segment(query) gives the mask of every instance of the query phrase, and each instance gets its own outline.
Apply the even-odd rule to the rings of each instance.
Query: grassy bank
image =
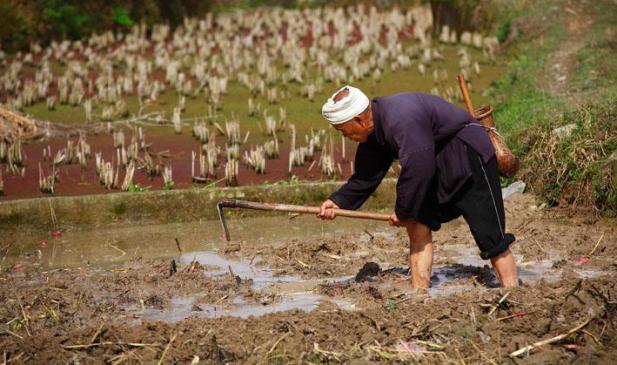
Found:
[[[587,6],[574,2],[556,1],[530,3],[521,0],[503,10],[501,25],[508,25],[508,47],[506,57],[512,59],[507,74],[489,91],[496,104],[496,120],[512,148],[523,160],[523,167],[517,177],[527,182],[533,191],[552,205],[566,205],[579,209],[593,209],[602,215],[615,216],[617,211],[617,107],[614,101],[617,94],[617,63],[614,57],[617,46],[617,5],[609,1],[599,1]],[[521,3],[529,7],[523,13]],[[554,129],[564,127],[563,134]]]
[[[190,189],[133,193],[123,193],[29,199],[0,202],[0,234],[5,234],[16,229],[27,229],[46,231],[57,229],[89,229],[116,224],[159,224],[218,219],[216,211],[216,204],[223,199],[240,199],[253,201],[278,202],[301,205],[318,205],[328,197],[330,193],[340,186],[341,182],[303,182],[284,185],[265,185],[230,188],[202,189]],[[379,210],[390,211],[394,199],[395,179],[386,179],[362,208],[375,211]],[[229,209],[226,214],[248,216],[256,214],[264,215],[264,211],[254,211],[242,209]]]

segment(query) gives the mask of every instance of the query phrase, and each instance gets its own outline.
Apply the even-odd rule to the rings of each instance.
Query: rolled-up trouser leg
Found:
[[[463,216],[470,228],[472,234],[481,252],[482,259],[489,259],[497,256],[507,250],[510,244],[515,241],[515,237],[511,234],[505,232],[505,214],[495,156],[486,163],[483,162],[481,157],[471,148],[467,146],[467,151],[472,171],[473,183],[458,201],[454,203],[457,208],[461,210]]]

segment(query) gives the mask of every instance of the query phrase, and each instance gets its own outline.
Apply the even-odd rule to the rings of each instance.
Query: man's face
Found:
[[[362,113],[349,121],[338,125],[334,125],[334,128],[340,131],[347,138],[359,143],[366,142],[373,129],[372,127],[372,123],[368,123],[367,118],[369,117],[368,113]]]

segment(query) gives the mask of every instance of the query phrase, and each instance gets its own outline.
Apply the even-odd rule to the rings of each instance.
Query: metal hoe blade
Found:
[[[230,235],[226,222],[223,211],[223,207],[225,206],[224,201],[217,203],[217,211],[219,219],[220,222],[224,232],[226,240],[229,241],[231,240]]]

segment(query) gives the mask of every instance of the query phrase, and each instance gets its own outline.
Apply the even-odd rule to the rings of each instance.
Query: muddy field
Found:
[[[403,92],[431,93],[455,103],[463,103],[455,76],[464,72],[477,107],[490,101],[485,91],[504,74],[507,64],[497,53],[496,38],[469,32],[460,40],[447,28],[441,41],[432,44],[426,34],[428,6],[379,12],[362,6],[315,11],[313,15],[297,10],[283,12],[267,11],[222,14],[204,19],[188,19],[173,32],[165,25],[134,27],[134,34],[109,34],[47,47],[33,46],[29,53],[0,57],[0,121],[0,201],[36,197],[98,194],[107,192],[197,188],[294,182],[298,180],[342,180],[352,175],[355,144],[332,132],[321,115],[321,106],[333,92],[348,83],[361,88],[372,98]],[[370,30],[358,25],[373,18]],[[139,79],[133,68],[144,69]],[[133,49],[133,41],[143,45]]]
[[[102,232],[99,239],[80,232],[60,232],[57,237],[5,240],[0,281],[0,359],[7,363],[285,363],[289,362],[320,363],[412,362],[417,363],[612,363],[617,360],[616,243],[617,224],[587,215],[570,216],[567,212],[538,206],[532,196],[515,194],[506,201],[509,230],[518,237],[513,249],[520,266],[521,287],[506,291],[498,288],[491,270],[480,259],[462,220],[448,224],[435,236],[436,250],[431,290],[416,292],[409,288],[407,272],[407,240],[403,231],[373,223],[318,223],[311,217],[229,220],[233,240],[229,245],[217,240],[216,223],[196,226],[192,234],[179,235],[165,227],[157,239],[122,232],[123,238],[114,241]],[[560,340],[530,349],[514,359],[509,353],[571,331]],[[70,240],[78,235],[85,235],[81,244]],[[102,252],[92,245],[107,247]]]
[[[52,168],[43,157],[43,149],[49,146],[53,154],[66,147],[67,139],[53,138],[45,142],[25,144],[22,148],[27,160],[23,175],[3,172],[4,190],[0,196],[0,200],[20,199],[47,196],[67,196],[110,193],[119,189],[108,190],[98,179],[94,158],[88,158],[85,169],[76,163],[53,167],[57,174],[57,183],[54,187],[54,194],[46,194],[39,191],[39,172],[35,167],[42,161],[44,175],[52,174]],[[153,128],[147,138],[148,151],[158,165],[171,167],[173,173],[174,189],[202,188],[209,184],[213,187],[226,187],[224,166],[223,162],[216,168],[215,175],[210,177],[202,183],[192,183],[192,162],[195,170],[199,170],[198,163],[191,160],[191,152],[198,153],[201,149],[201,144],[189,134],[174,135],[164,128]],[[307,180],[333,180],[322,174],[317,164],[320,158],[317,154],[312,161],[302,166],[294,166],[291,170],[291,176],[288,170],[288,161],[289,147],[281,146],[279,158],[268,160],[266,172],[259,175],[246,164],[240,164],[237,179],[238,185],[249,185],[287,182],[294,175],[296,179]],[[351,174],[351,162],[356,145],[348,141],[345,146],[346,152],[342,153],[340,140],[337,139],[338,146],[333,154],[336,163],[342,167],[335,176],[340,179],[347,179]],[[100,152],[106,161],[113,160],[116,153],[111,135],[105,134],[88,135],[87,140],[93,150]],[[162,176],[148,176],[142,169],[138,169],[133,179],[134,183],[148,190],[160,190],[164,188],[164,180]],[[119,172],[119,178],[122,182],[126,173],[126,168]],[[218,145],[224,145],[224,137],[218,136]],[[242,154],[249,151],[252,146],[247,146],[241,149]],[[79,137],[68,138],[76,145]],[[132,132],[127,131],[127,136],[132,136]]]

